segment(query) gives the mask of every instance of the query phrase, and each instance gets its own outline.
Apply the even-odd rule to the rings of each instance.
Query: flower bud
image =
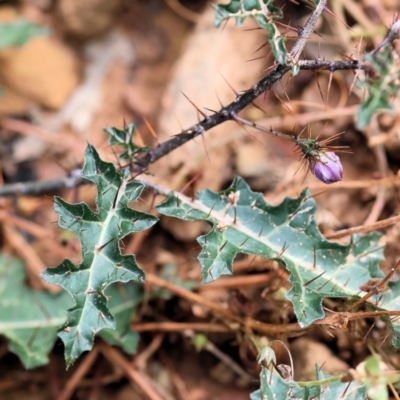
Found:
[[[316,156],[309,159],[309,167],[311,172],[321,181],[327,184],[330,184],[342,180],[343,168],[339,158],[334,152],[321,152]]]

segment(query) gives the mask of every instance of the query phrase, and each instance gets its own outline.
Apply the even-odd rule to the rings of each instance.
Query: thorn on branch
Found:
[[[203,112],[199,107],[182,92],[181,92],[182,94],[191,104],[203,117],[206,121],[208,119],[208,115]]]

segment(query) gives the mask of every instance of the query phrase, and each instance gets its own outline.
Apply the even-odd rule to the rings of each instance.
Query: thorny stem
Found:
[[[349,307],[345,310],[348,312],[359,306],[365,302],[371,297],[375,294],[376,294],[385,287],[390,280],[394,274],[398,269],[400,265],[400,261],[399,260],[396,264],[382,281],[372,290],[363,297],[354,303]]]
[[[389,43],[393,42],[394,39],[398,38],[400,25],[399,20],[397,20],[397,21],[393,23],[387,34],[387,35],[384,39],[377,47],[372,50],[371,50],[370,54],[375,55],[381,48],[385,46]]]
[[[226,106],[216,113],[205,118],[201,121],[171,139],[161,143],[147,153],[137,162],[133,172],[138,174],[143,172],[147,167],[169,153],[208,130],[228,120],[233,120],[238,118],[237,114],[264,92],[270,89],[273,84],[281,79],[290,70],[290,66],[279,65],[265,77],[260,80],[256,85],[239,95],[233,102]],[[38,196],[47,193],[65,188],[72,188],[82,184],[88,184],[92,182],[83,181],[79,178],[67,176],[61,178],[43,182],[35,181],[4,185],[0,188],[0,197],[20,195],[33,195]],[[301,70],[328,70],[332,72],[340,70],[369,70],[370,66],[368,64],[355,60],[336,61],[314,60],[300,60],[298,64]]]
[[[319,17],[325,8],[327,0],[321,0],[316,8],[307,21],[305,27],[300,30],[298,39],[294,46],[290,55],[291,59],[287,65],[278,65],[274,69],[251,88],[238,95],[234,101],[211,116],[207,116],[203,120],[170,139],[160,144],[146,154],[136,162],[133,168],[133,174],[141,174],[153,163],[189,141],[218,125],[226,121],[240,118],[237,114],[264,92],[270,89],[273,84],[282,79],[285,74],[290,71],[291,65],[295,62],[301,70],[328,70],[332,73],[339,70],[370,70],[371,68],[368,64],[357,60],[334,61],[316,60],[298,60],[307,40],[314,30],[315,25]],[[27,182],[0,186],[0,197],[11,196],[21,194],[40,195],[65,188],[70,188],[89,183],[74,177],[64,177],[59,179],[43,182]]]
[[[261,79],[258,83],[238,96],[233,102],[226,106],[216,113],[205,118],[197,124],[185,130],[178,135],[169,140],[162,143],[144,155],[138,162],[134,172],[138,173],[167,154],[191,140],[223,122],[237,118],[237,114],[264,92],[270,89],[273,84],[280,80],[290,70],[290,66],[284,65],[279,65],[265,77]],[[323,69],[333,72],[339,70],[346,70],[369,69],[368,65],[356,60],[337,61],[311,60],[302,60],[297,63],[301,70],[318,70]]]
[[[288,58],[287,63],[292,65],[297,64],[298,61],[308,39],[314,31],[315,26],[319,18],[324,10],[326,6],[327,0],[320,0],[317,6],[313,12],[310,16],[305,25],[300,31],[298,39],[294,45]]]
[[[137,163],[139,170],[146,167],[182,145],[214,127],[226,121],[231,120],[243,109],[252,102],[259,96],[267,90],[276,82],[280,80],[291,68],[285,65],[279,65],[265,77],[261,79],[258,83],[251,88],[236,97],[234,101],[227,106],[223,107],[221,110],[214,114],[205,118],[197,124],[185,130],[178,135],[169,140],[162,143],[144,155]]]
[[[255,128],[258,130],[268,133],[272,134],[274,136],[282,137],[282,138],[293,141],[296,141],[296,137],[292,135],[288,135],[283,133],[272,130],[272,128],[267,128],[256,123],[252,121],[249,121],[245,119],[238,116],[234,116],[233,119],[242,124],[250,126]]]
[[[81,177],[69,176],[59,178],[55,179],[46,181],[42,181],[20,182],[12,184],[7,184],[0,187],[0,197],[12,196],[19,195],[28,195],[39,196],[44,194],[54,192],[66,188],[74,188],[82,184],[92,184],[92,182],[84,180],[83,181]]]

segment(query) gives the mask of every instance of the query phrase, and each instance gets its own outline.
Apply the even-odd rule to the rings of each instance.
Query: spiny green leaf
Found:
[[[277,62],[281,64],[285,64],[287,52],[285,45],[285,39],[280,33],[273,20],[282,18],[283,15],[281,9],[275,6],[273,0],[231,0],[230,4],[224,5],[219,4],[215,6],[215,18],[214,22],[216,27],[220,26],[222,22],[231,18],[235,19],[237,27],[240,27],[248,17],[255,19],[259,26],[268,32],[268,40],[271,46],[272,51]]]
[[[65,310],[73,305],[70,296],[64,291],[56,295],[32,290],[25,285],[26,275],[23,263],[17,259],[0,255],[0,333],[9,338],[9,349],[18,356],[26,368],[34,368],[48,363],[48,354],[51,350],[57,338],[57,330],[65,321]],[[103,330],[100,334],[108,343],[122,347],[126,351],[134,351],[137,341],[138,334],[129,330],[130,318],[133,310],[143,298],[141,286],[135,285],[125,285],[122,291],[117,285],[111,285],[106,292],[106,296],[110,298],[110,308],[117,321],[117,331],[109,331]],[[131,337],[131,343],[126,341]]]
[[[322,302],[323,297],[341,297],[358,296],[360,291],[359,287],[373,277],[383,277],[378,265],[382,257],[382,247],[378,242],[381,237],[377,232],[361,237],[355,235],[347,246],[326,240],[319,231],[315,220],[316,204],[308,190],[303,191],[298,199],[285,198],[279,206],[268,205],[261,194],[252,192],[248,186],[241,178],[237,177],[228,189],[217,193],[207,190],[198,193],[194,202],[184,196],[172,194],[156,209],[162,214],[190,221],[207,221],[212,227],[211,231],[197,239],[202,248],[199,258],[202,268],[202,278],[205,283],[213,281],[223,274],[231,274],[234,259],[238,253],[250,254],[277,260],[285,265],[290,274],[291,289],[285,295],[293,304],[296,315],[301,326],[308,326],[314,321],[324,317]],[[390,294],[383,293],[379,301],[380,309]],[[390,309],[399,309],[396,298],[393,304],[389,301]],[[373,296],[370,301],[372,306],[377,302]]]
[[[374,299],[375,303],[379,305],[379,309],[383,310],[400,311],[400,280],[398,280],[393,282],[389,282],[387,289],[379,297]],[[396,348],[400,348],[400,322],[398,318],[391,318],[389,326],[392,331],[392,343]],[[373,273],[374,276],[382,277],[382,274]]]
[[[152,226],[158,220],[154,216],[131,209],[127,205],[139,197],[143,189],[143,185],[136,182],[129,182],[128,178],[117,172],[113,164],[102,161],[94,147],[88,144],[85,154],[85,162],[81,176],[96,184],[98,192],[96,200],[97,212],[92,211],[85,203],[69,204],[59,197],[55,198],[55,209],[59,216],[59,226],[75,233],[81,242],[82,262],[77,265],[66,259],[55,268],[47,269],[42,275],[48,282],[62,286],[72,297],[76,305],[68,311],[67,319],[59,334],[65,345],[65,358],[68,367],[83,352],[92,349],[94,335],[102,329],[115,329],[115,320],[109,309],[108,300],[104,292],[111,283],[133,281],[144,282],[144,274],[137,264],[134,255],[121,255],[119,241],[132,232],[139,232]]]
[[[375,113],[381,110],[391,110],[392,108],[388,101],[388,95],[377,87],[371,86],[368,97],[365,101],[361,104],[357,113],[357,128],[362,129],[366,127],[370,122],[372,118]]]
[[[260,376],[260,389],[250,395],[250,400],[276,400],[299,399],[309,399],[332,400],[336,399],[351,400],[366,400],[366,395],[365,388],[360,384],[353,382],[350,383],[338,381],[329,382],[330,378],[335,379],[335,377],[325,374],[316,367],[316,382],[321,381],[313,386],[300,387],[295,381],[285,381],[279,375],[270,373],[271,371],[263,367]]]
[[[49,30],[43,26],[35,24],[23,18],[20,18],[8,23],[2,22],[0,24],[0,50],[10,47],[19,46],[23,45],[33,37],[47,35]]]
[[[136,128],[134,124],[130,124],[122,130],[114,127],[109,127],[104,129],[105,132],[109,134],[109,138],[108,143],[111,145],[118,145],[122,146],[126,151],[120,155],[120,159],[133,161],[132,160],[135,156],[148,151],[150,149],[147,147],[142,147],[138,146],[133,143],[133,138]]]
[[[225,5],[221,4],[217,4],[215,7],[216,10],[215,21],[216,26],[218,26],[225,20],[231,18],[235,18],[237,22],[237,26],[241,25],[247,17],[254,16],[264,16],[264,19],[271,18],[282,18],[283,16],[282,10],[274,5],[274,0],[231,0],[230,3]]]
[[[400,93],[398,82],[400,78],[400,63],[399,56],[393,48],[390,41],[377,54],[364,54],[364,58],[372,67],[375,73],[364,82],[358,83],[361,87],[366,88],[368,95],[361,105],[357,114],[357,128],[361,129],[367,126],[375,113],[381,110],[391,110],[392,108],[390,101],[393,97],[398,97]]]

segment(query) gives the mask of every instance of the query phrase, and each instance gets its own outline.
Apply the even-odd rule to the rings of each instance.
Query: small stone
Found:
[[[34,37],[21,47],[15,48],[10,48],[0,52],[0,81],[4,83],[8,88],[18,94],[36,102],[45,107],[53,109],[58,109],[62,107],[70,95],[79,83],[79,68],[78,61],[73,52],[66,46],[54,38],[48,36]]]

